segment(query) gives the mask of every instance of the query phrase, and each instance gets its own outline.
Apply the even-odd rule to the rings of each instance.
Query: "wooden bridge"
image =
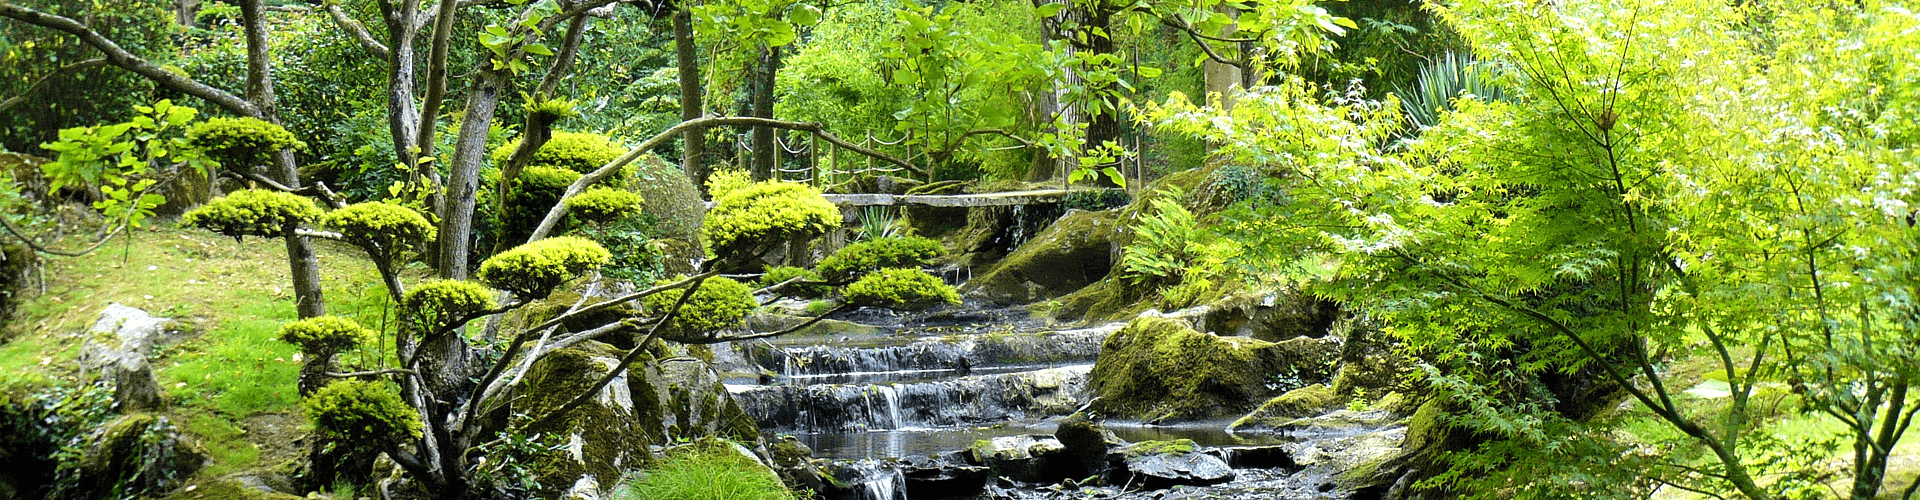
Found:
[[[1025,205],[1060,202],[1071,191],[1062,189],[1037,190],[953,195],[901,195],[879,194],[828,194],[822,195],[829,201],[840,206],[901,206],[905,205],[943,207],[975,207]]]

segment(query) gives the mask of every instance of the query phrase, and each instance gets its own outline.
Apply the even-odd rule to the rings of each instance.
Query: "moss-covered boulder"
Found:
[[[175,489],[207,463],[209,455],[196,444],[189,440],[165,417],[142,413],[123,416],[107,423],[88,436],[78,470],[81,491],[73,493],[73,498],[134,498],[158,495]]]
[[[642,196],[642,216],[653,221],[656,240],[671,240],[676,243],[660,246],[669,273],[692,273],[693,263],[704,259],[704,252],[698,244],[706,208],[699,189],[675,164],[671,164],[657,156],[646,155],[632,163],[634,171],[627,180],[627,187]]]
[[[1228,429],[1236,430],[1272,429],[1299,418],[1316,416],[1336,408],[1345,401],[1326,384],[1312,384],[1286,393],[1269,400],[1255,410],[1232,423]]]
[[[553,498],[588,475],[606,487],[614,485],[622,472],[643,467],[649,456],[648,446],[668,444],[684,438],[720,437],[750,441],[758,437],[757,425],[742,413],[708,363],[690,356],[657,359],[645,354],[642,359],[585,404],[546,428],[526,429],[525,433],[551,436],[560,449],[534,458],[536,478],[544,489],[533,493],[543,498]],[[536,419],[585,391],[616,365],[625,352],[598,342],[590,341],[546,355],[535,363],[510,410]]]
[[[980,440],[966,450],[967,459],[972,464],[989,467],[1002,477],[1033,483],[1050,483],[1085,477],[1087,472],[1079,459],[1067,453],[1065,446],[1055,437],[1043,435],[1014,435]]]
[[[1151,316],[1139,318],[1107,337],[1089,380],[1097,399],[1092,409],[1105,416],[1152,421],[1193,420],[1242,415],[1258,404],[1280,394],[1276,389],[1287,383],[1320,383],[1329,379],[1338,348],[1332,340],[1302,338],[1276,343],[1241,337],[1225,337],[1195,331],[1179,321]]]
[[[985,273],[969,281],[961,290],[964,294],[1004,304],[1026,303],[1063,296],[1106,278],[1120,255],[1120,246],[1115,245],[1114,238],[1124,227],[1119,211],[1086,212],[1070,211]]]
[[[1325,337],[1342,315],[1339,305],[1332,301],[1316,297],[1291,286],[1277,291],[1267,292],[1246,292],[1234,293],[1208,304],[1204,319],[1204,330],[1223,335],[1246,336],[1262,340],[1277,342],[1299,337]]]

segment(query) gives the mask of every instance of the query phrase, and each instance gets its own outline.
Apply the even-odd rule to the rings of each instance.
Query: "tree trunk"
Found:
[[[752,116],[760,118],[773,119],[775,80],[780,60],[780,47],[769,47],[763,54],[757,72],[753,75],[752,102]],[[755,181],[763,181],[775,178],[779,166],[774,164],[777,157],[776,153],[775,128],[763,126],[755,126],[752,135],[752,174]]]
[[[262,13],[262,0],[248,0],[241,4],[248,54],[247,99],[257,111],[259,119],[276,124],[282,123],[277,113],[277,100],[273,89],[270,47],[266,22]],[[291,279],[295,294],[297,314],[301,319],[325,315],[325,301],[321,285],[319,266],[310,241],[305,237],[296,235],[288,228],[286,240]],[[284,149],[273,154],[275,167],[271,175],[285,186],[297,189],[302,187],[293,150]]]
[[[681,111],[683,121],[700,118],[704,113],[703,92],[699,70],[697,48],[694,41],[690,9],[683,6],[674,14],[675,45],[679,76]],[[704,166],[705,143],[704,135],[707,129],[698,127],[686,131],[683,138],[682,170],[703,193],[710,173]]]
[[[468,97],[466,112],[455,147],[440,228],[439,273],[443,279],[467,279],[471,250],[471,240],[480,167],[484,160],[487,134],[504,87],[503,75],[491,69],[481,69],[477,73]]]
[[[1087,23],[1082,32],[1087,33],[1085,49],[1096,55],[1110,55],[1116,52],[1112,36],[1111,20],[1114,12],[1101,2],[1095,2],[1087,16]],[[1107,102],[1097,108],[1084,107],[1088,114],[1087,123],[1086,147],[1098,147],[1110,141],[1119,142],[1121,131],[1120,121],[1115,103]],[[1103,187],[1120,187],[1104,175],[1094,175],[1095,184]],[[1114,90],[1112,84],[1103,84],[1093,90],[1097,93]],[[1119,165],[1090,165],[1096,169]]]
[[[387,92],[388,103],[389,131],[399,164],[417,165],[420,151],[415,148],[415,141],[419,134],[421,118],[414,99],[416,44],[417,32],[414,27],[418,14],[417,2],[383,2],[383,7],[390,5],[395,9],[384,13],[389,34],[387,44],[389,48]],[[414,172],[415,182],[419,181],[420,173]]]

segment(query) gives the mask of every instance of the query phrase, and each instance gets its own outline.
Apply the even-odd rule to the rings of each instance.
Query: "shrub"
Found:
[[[708,332],[735,326],[758,306],[750,288],[740,282],[724,277],[707,278],[682,307],[669,326],[679,332],[693,334]],[[646,310],[653,314],[665,314],[684,292],[679,290],[650,294],[642,300]],[[663,280],[655,285],[664,285],[674,281]]]
[[[280,340],[299,346],[302,352],[310,356],[321,356],[337,353],[364,343],[374,342],[374,333],[348,318],[332,316],[322,316],[303,319],[287,323],[281,327]]]
[[[594,224],[603,224],[619,219],[633,217],[641,212],[643,200],[641,195],[628,191],[606,188],[592,188],[565,200],[571,214],[578,219]]]
[[[722,169],[712,172],[706,183],[708,194],[712,200],[719,200],[734,192],[746,187],[753,185],[751,175],[748,171],[735,169]]]
[[[418,212],[408,207],[382,202],[367,202],[352,205],[330,212],[320,219],[322,224],[339,232],[350,242],[361,245],[377,245],[389,257],[412,248],[415,244],[433,239],[437,232],[436,227]]]
[[[549,208],[560,201],[568,186],[580,178],[581,174],[566,169],[548,166],[535,166],[525,170],[514,180],[501,217],[502,237],[509,241],[524,240],[547,214]]]
[[[322,214],[314,201],[301,196],[277,191],[250,189],[235,192],[212,201],[183,215],[181,221],[186,224],[238,239],[245,236],[278,237],[297,225],[310,221]]]
[[[528,167],[540,166],[558,168],[584,174],[602,167],[623,155],[627,151],[606,136],[592,133],[556,131],[546,143],[537,151],[529,162]],[[490,156],[496,165],[504,165],[519,146],[521,141],[517,139],[495,149]]]
[[[823,281],[819,275],[811,270],[802,268],[786,266],[778,266],[766,269],[756,284],[761,287],[771,286],[798,277],[805,281]],[[829,286],[817,284],[802,284],[796,283],[783,289],[790,295],[803,298],[811,298],[823,296],[830,290]]]
[[[402,306],[416,315],[425,327],[433,331],[445,327],[447,323],[463,316],[490,308],[493,304],[492,291],[478,283],[456,280],[440,280],[426,283],[407,291],[402,297]]]
[[[832,282],[843,282],[880,269],[891,268],[918,268],[927,266],[944,253],[944,249],[938,241],[917,236],[872,239],[848,245],[820,262],[817,267],[821,276]]]
[[[421,437],[423,427],[414,409],[404,403],[395,389],[387,383],[348,379],[329,384],[304,401],[305,413],[320,437],[349,445],[369,445],[375,443],[390,443],[403,439]]]
[[[882,270],[868,274],[846,288],[843,292],[849,303],[865,306],[874,306],[901,309],[921,309],[942,303],[959,305],[959,298],[957,292],[938,278],[916,269],[896,269]]]
[[[640,480],[617,487],[611,497],[617,500],[659,499],[691,500],[731,500],[736,499],[791,500],[794,496],[771,470],[754,459],[735,450],[732,444],[717,440],[705,440],[672,454],[656,468],[646,471]]]
[[[186,133],[191,144],[228,168],[242,168],[265,163],[275,151],[288,148],[303,149],[307,147],[282,126],[253,118],[212,118],[193,127]]]
[[[579,237],[564,236],[545,239],[516,247],[486,259],[481,265],[477,274],[480,280],[495,288],[512,292],[524,299],[537,299],[546,297],[556,287],[579,274],[605,264],[611,259],[611,254],[598,243]]]
[[[821,196],[820,192],[805,185],[775,181],[754,184],[734,191],[720,200],[709,215],[704,229],[714,252],[723,255],[746,251],[758,246],[794,239],[813,238],[839,226],[840,216],[838,208]]]
[[[1099,211],[1126,206],[1132,201],[1132,197],[1124,189],[1084,189],[1069,192],[1061,201],[1061,207],[1068,209],[1078,209],[1090,211]]]

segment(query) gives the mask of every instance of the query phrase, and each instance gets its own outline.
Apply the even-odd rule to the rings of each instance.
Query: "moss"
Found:
[[[1269,400],[1253,412],[1232,423],[1229,429],[1237,429],[1261,427],[1271,428],[1298,418],[1315,416],[1340,404],[1342,398],[1325,384],[1313,384],[1286,393]]]
[[[1275,344],[1239,337],[1222,337],[1194,331],[1181,323],[1158,317],[1141,317],[1108,337],[1103,343],[1100,356],[1090,376],[1090,384],[1098,398],[1094,409],[1103,414],[1148,420],[1209,418],[1244,411],[1248,401],[1256,401],[1267,397],[1265,376],[1279,372],[1279,366],[1266,351],[1274,348]]]
[[[288,148],[303,149],[307,146],[282,126],[254,118],[213,118],[192,127],[187,131],[187,139],[192,146],[199,149],[227,168],[241,169],[266,163],[274,152]]]
[[[1061,217],[985,272],[966,284],[969,294],[978,294],[999,303],[1024,303],[1061,297],[1098,283],[1111,274],[1114,266],[1112,241],[1125,227],[1117,212],[1093,212],[1075,211]]]
[[[616,220],[635,216],[640,213],[643,201],[642,196],[632,192],[608,188],[596,187],[566,199],[566,203],[572,216],[592,224],[605,224]]]
[[[792,240],[811,239],[839,226],[841,217],[838,208],[824,199],[816,189],[800,184],[771,181],[751,185],[734,191],[719,200],[704,225],[707,239],[716,255],[747,253],[756,248]]]
[[[581,132],[555,131],[527,163],[529,167],[538,166],[564,169],[583,174],[596,170],[623,155],[627,151],[604,135]],[[521,143],[517,139],[493,150],[489,158],[497,165],[504,165]]]
[[[817,267],[821,277],[834,282],[845,282],[859,277],[867,273],[890,268],[921,268],[930,265],[945,252],[939,242],[924,237],[909,236],[875,238],[846,246],[820,262]]]
[[[801,281],[822,281],[822,277],[817,273],[809,269],[786,266],[775,266],[767,269],[757,281],[756,285],[764,288],[799,277]],[[815,298],[823,296],[831,290],[829,286],[817,284],[808,284],[794,283],[781,290],[787,295],[802,298]]]
[[[186,224],[238,239],[244,236],[280,237],[292,228],[311,221],[321,215],[319,207],[309,198],[277,191],[250,189],[235,192],[212,201],[183,215],[181,221]]]
[[[885,269],[867,275],[849,286],[843,292],[849,303],[860,305],[884,307],[899,309],[921,309],[941,304],[959,305],[960,301],[957,292],[938,278],[917,269]]]
[[[1134,457],[1157,455],[1180,455],[1192,453],[1198,449],[1197,443],[1189,439],[1177,439],[1162,441],[1145,441],[1131,444],[1122,451],[1129,456]]]
[[[321,218],[322,224],[342,234],[347,241],[363,246],[375,246],[385,254],[379,258],[392,258],[412,249],[420,243],[434,239],[438,231],[433,224],[418,212],[408,207],[382,202],[367,202],[352,205],[330,212]]]
[[[579,436],[583,461],[576,461],[565,447],[535,458],[535,475],[542,485],[540,496],[550,498],[572,485],[582,474],[591,474],[598,478],[617,478],[621,472],[615,465],[635,455],[645,455],[644,447],[651,442],[648,435],[634,440],[633,425],[640,420],[633,416],[616,413],[613,408],[596,403],[589,403],[574,410],[547,426],[522,429],[523,433],[557,436],[560,442],[568,442],[575,434]],[[537,361],[527,375],[526,389],[514,404],[514,411],[530,418],[539,418],[571,401],[575,396],[588,390],[609,367],[594,358],[617,358],[621,353],[596,342],[586,342],[576,346],[552,352]]]
[[[732,279],[721,277],[705,279],[682,307],[669,326],[683,336],[694,336],[735,326],[758,306],[750,288]],[[659,315],[665,314],[684,293],[683,289],[649,295],[641,300],[645,310],[652,314]],[[685,277],[672,280],[663,280],[655,285],[669,284]]]
[[[206,482],[197,483],[192,491],[179,490],[168,496],[162,498],[162,500],[301,500],[303,497],[268,491],[264,491],[241,484],[236,481],[222,478]]]
[[[348,379],[329,384],[304,401],[305,414],[314,425],[315,431],[321,438],[343,443],[367,446],[409,438],[420,438],[423,426],[416,412],[402,401],[396,389],[384,382],[370,382]]]
[[[363,327],[352,319],[334,316],[322,316],[289,322],[281,327],[279,338],[283,341],[298,345],[303,352],[310,356],[317,356],[341,352],[364,343],[370,343],[375,340],[374,332]]]
[[[480,280],[496,288],[513,292],[523,298],[532,299],[544,298],[562,283],[582,273],[605,264],[612,259],[610,252],[596,242],[578,237],[554,237],[522,245],[498,254],[483,261],[477,274]]]

